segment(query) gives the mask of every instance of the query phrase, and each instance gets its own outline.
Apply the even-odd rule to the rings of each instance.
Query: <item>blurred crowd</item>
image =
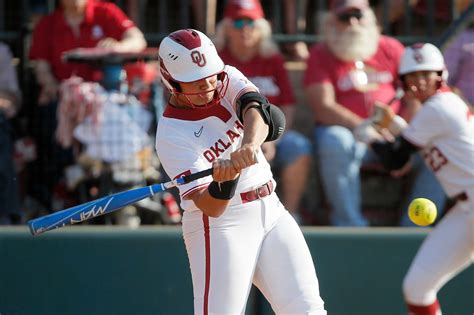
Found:
[[[382,5],[387,1],[346,0],[310,1],[283,1],[281,25],[275,25],[275,2],[251,0],[202,1],[190,1],[191,27],[207,32],[212,38],[224,62],[237,68],[254,83],[268,100],[282,109],[287,119],[287,130],[279,141],[265,143],[263,149],[277,179],[282,201],[300,225],[365,226],[383,225],[410,226],[405,210],[409,202],[416,197],[431,198],[442,212],[447,200],[440,185],[420,157],[413,159],[407,169],[390,173],[382,169],[375,155],[364,142],[381,137],[379,131],[364,123],[378,104],[385,104],[409,123],[420,107],[420,103],[403,95],[400,88],[398,66],[405,47],[396,37],[404,26],[403,7],[398,7],[393,0],[388,8]],[[0,41],[0,224],[24,224],[27,220],[120,191],[168,180],[154,150],[154,133],[168,96],[159,79],[156,47],[147,47],[143,29],[139,27],[138,16],[149,1],[125,1],[125,12],[112,1],[86,0],[58,0],[52,13],[44,10],[46,1],[31,0],[31,43],[26,51],[31,85],[20,87],[11,48]],[[470,104],[474,104],[474,21],[467,26],[444,46],[449,85]],[[179,224],[181,216],[178,196],[173,192],[166,192],[89,223],[136,226],[147,224]],[[457,17],[452,15],[451,1],[438,1],[443,6],[436,9],[434,33],[441,34]],[[431,1],[409,1],[415,17],[428,15]],[[273,35],[277,26],[293,40],[277,42]],[[321,39],[317,43],[305,42],[295,34],[317,34]],[[460,14],[468,8],[470,1],[453,1],[454,9]],[[414,23],[411,30],[413,34],[423,34],[423,25]],[[310,129],[301,126],[300,120],[310,121]],[[289,72],[296,67],[301,75]]]

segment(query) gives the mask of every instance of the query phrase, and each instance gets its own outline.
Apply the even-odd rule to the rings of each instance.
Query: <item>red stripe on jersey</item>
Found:
[[[408,310],[410,315],[437,315],[441,314],[440,307],[438,300],[434,300],[436,301],[430,305],[425,306],[417,305],[407,304]]]
[[[205,119],[205,118],[214,116],[220,119],[224,122],[227,122],[232,116],[230,112],[226,108],[220,104],[217,104],[212,106],[208,106],[201,108],[196,107],[192,109],[178,108],[168,104],[162,116],[169,118],[173,118],[182,120],[195,121]]]
[[[209,218],[208,216],[203,214],[204,233],[205,245],[205,287],[203,305],[203,313],[204,315],[208,315],[209,292],[210,284],[210,270],[211,266],[210,253],[210,235],[209,222]]]

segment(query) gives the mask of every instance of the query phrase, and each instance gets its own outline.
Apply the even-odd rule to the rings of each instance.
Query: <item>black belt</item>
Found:
[[[273,182],[271,180],[269,181],[263,185],[257,188],[240,194],[242,201],[242,203],[245,203],[257,200],[265,197],[269,195],[273,192],[274,186],[273,187]]]

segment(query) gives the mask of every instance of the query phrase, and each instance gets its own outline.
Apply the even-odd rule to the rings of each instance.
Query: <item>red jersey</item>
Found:
[[[135,26],[133,22],[113,3],[99,2],[89,0],[86,5],[85,14],[84,18],[80,25],[80,33],[76,36],[73,32],[72,28],[68,25],[64,17],[64,13],[61,7],[57,9],[51,14],[42,18],[34,29],[32,40],[32,45],[29,54],[30,60],[44,60],[50,63],[54,76],[59,80],[63,80],[69,78],[72,74],[77,75],[87,80],[98,80],[101,72],[85,64],[65,63],[61,59],[64,52],[77,48],[84,48],[95,47],[100,40],[107,37],[113,38],[120,41],[125,31]]]
[[[399,62],[404,50],[404,46],[398,40],[385,36],[381,36],[376,53],[369,59],[363,61],[364,67],[363,72],[365,72],[363,85],[360,81],[360,69],[357,69],[355,62],[346,62],[339,59],[331,52],[325,44],[321,43],[314,46],[311,50],[303,80],[304,87],[307,87],[313,84],[328,83],[332,84],[334,88],[336,101],[361,117],[366,118],[370,115],[374,102],[379,101],[383,103],[387,103],[395,96]],[[392,107],[397,114],[400,107],[400,102],[395,102]]]
[[[275,54],[269,57],[265,57],[257,56],[250,60],[245,62],[242,62],[233,57],[227,49],[223,49],[225,50],[218,52],[225,64],[233,66],[240,70],[251,82],[257,86],[261,94],[268,98],[269,102],[278,106],[283,106],[294,105],[295,103],[293,92],[289,81],[288,74],[284,66],[284,57],[280,54]]]

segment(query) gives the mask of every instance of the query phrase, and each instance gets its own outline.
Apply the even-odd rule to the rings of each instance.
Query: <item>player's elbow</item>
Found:
[[[230,200],[226,200],[220,199],[214,197],[209,194],[208,190],[200,190],[191,195],[190,197],[198,208],[206,215],[210,217],[217,218],[223,214],[229,204]]]

